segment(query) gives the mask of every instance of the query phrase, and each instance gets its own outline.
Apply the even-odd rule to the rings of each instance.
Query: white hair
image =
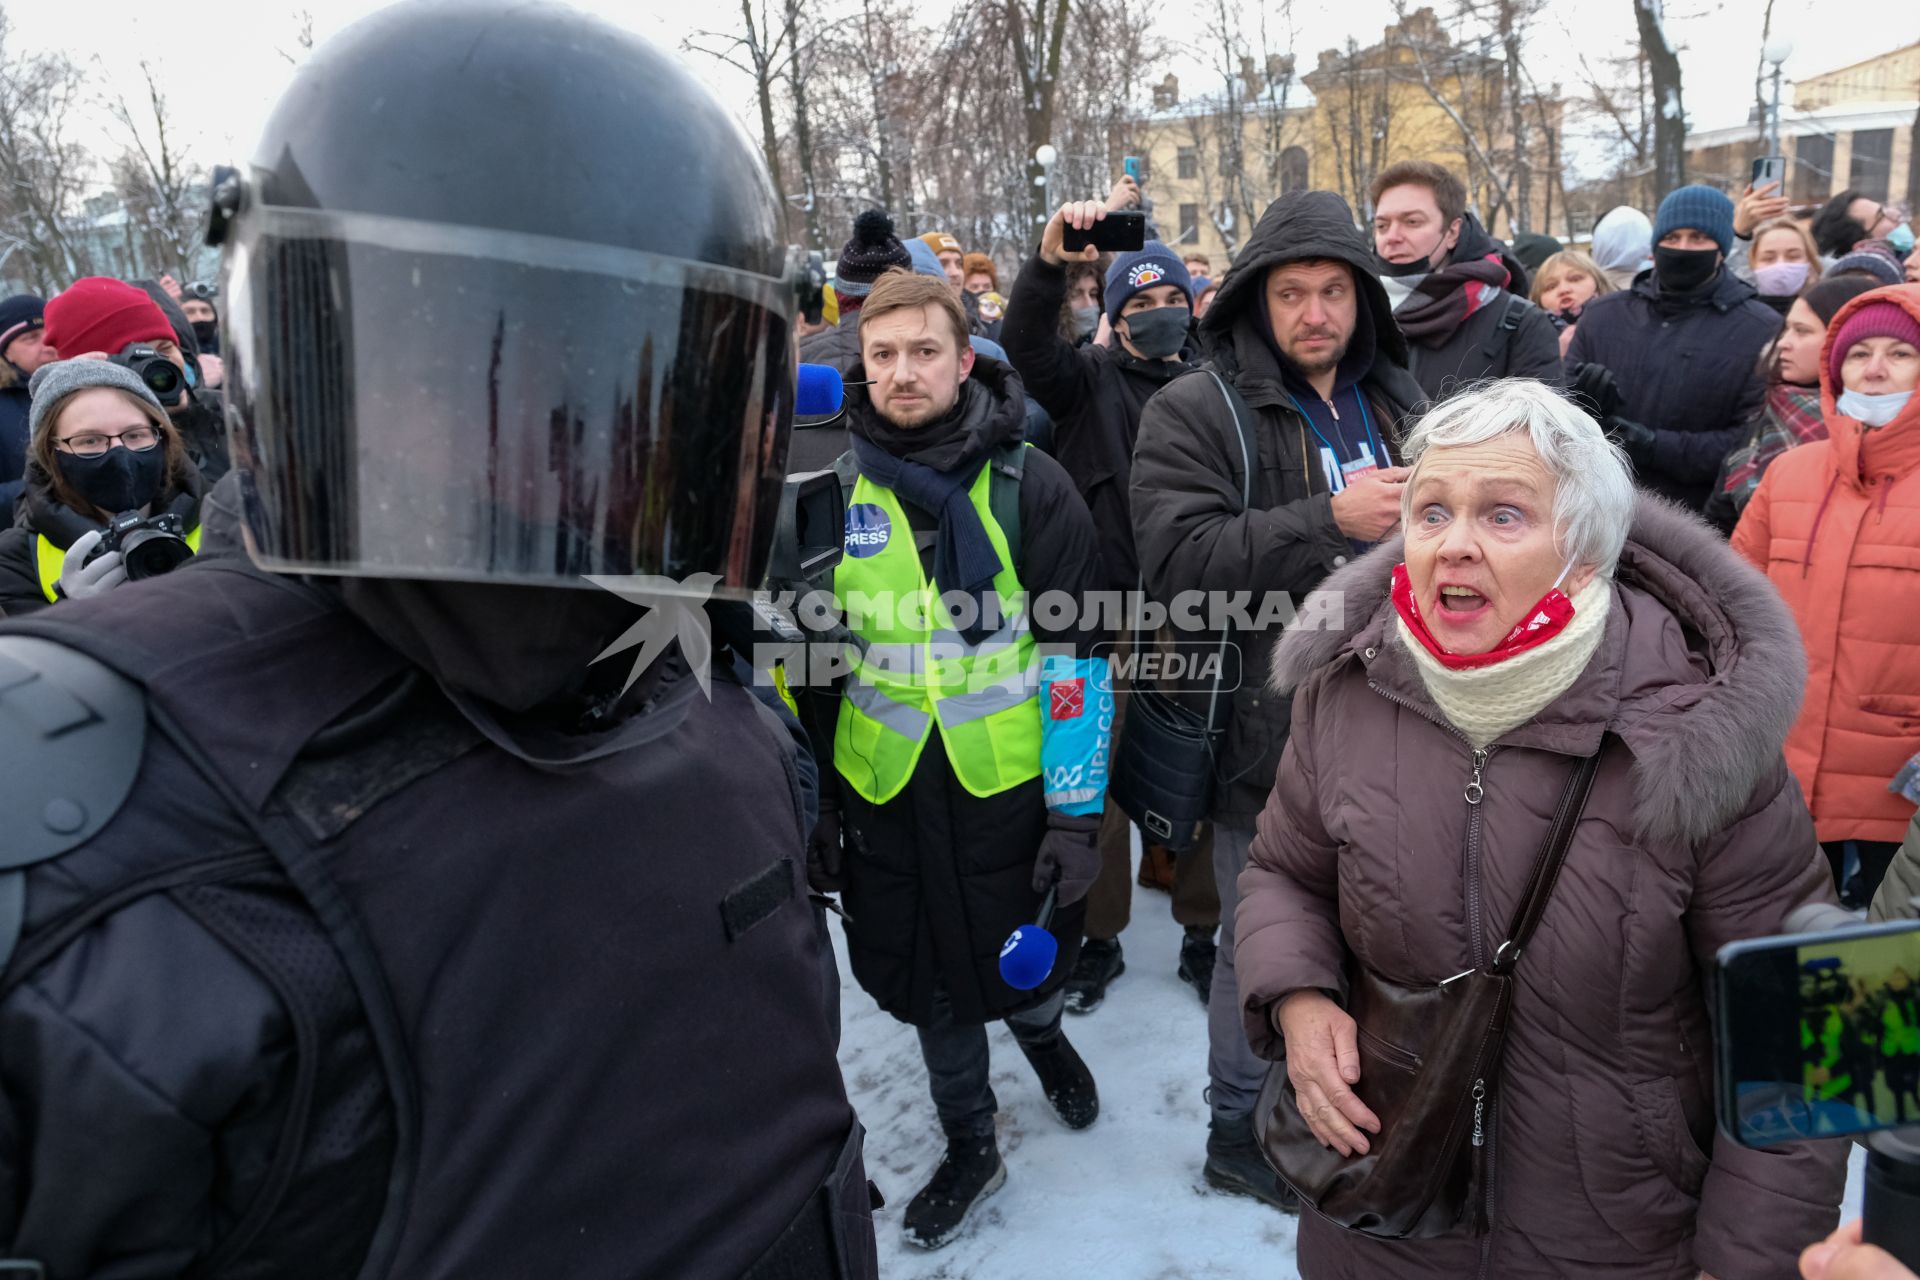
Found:
[[[1403,526],[1413,527],[1412,500],[1421,462],[1432,449],[1482,444],[1512,433],[1525,432],[1556,483],[1553,514],[1555,548],[1575,565],[1590,565],[1610,577],[1624,545],[1634,516],[1635,492],[1628,460],[1606,436],[1596,421],[1566,398],[1536,379],[1511,378],[1481,382],[1430,409],[1411,430],[1402,452],[1413,469],[1403,493]]]

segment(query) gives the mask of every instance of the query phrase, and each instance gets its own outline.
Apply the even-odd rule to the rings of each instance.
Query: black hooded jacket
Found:
[[[1041,897],[1031,889],[1035,861],[1048,824],[1042,781],[1038,778],[990,796],[976,797],[959,784],[935,729],[903,791],[884,804],[873,805],[841,783],[831,761],[833,719],[839,701],[821,689],[801,694],[821,766],[824,804],[841,807],[847,834],[844,901],[850,967],[861,985],[884,1010],[905,1021],[926,1026],[936,985],[945,989],[958,1022],[981,1023],[1048,997],[1073,967],[1084,905],[1061,908],[1052,931],[1063,945],[1051,980],[1035,992],[1017,992],[998,976],[998,952],[1012,929],[1032,921]],[[1061,465],[1038,449],[1027,448],[1019,492],[1021,535],[1016,570],[1030,602],[1045,592],[1067,592],[1082,601],[1103,582],[1093,522]],[[994,447],[1020,440],[1025,420],[1019,380],[1006,365],[983,357],[974,363],[958,422],[923,427],[930,445],[967,437],[961,455],[984,462]],[[1077,657],[1090,656],[1103,635],[1083,607],[1063,630],[1044,609],[1031,613],[1034,639],[1042,645],[1070,645]],[[897,452],[900,432],[880,422],[863,392],[848,398],[849,429]],[[931,579],[938,517],[901,499],[926,572]],[[849,380],[865,376],[856,364]]]
[[[1557,332],[1546,313],[1526,299],[1528,273],[1507,247],[1491,237],[1470,212],[1464,217],[1461,235],[1449,261],[1468,262],[1498,254],[1511,278],[1510,288],[1465,318],[1461,324],[1445,337],[1409,341],[1409,368],[1429,399],[1439,401],[1484,378],[1531,377],[1560,388],[1565,382]]]
[[[1059,333],[1059,316],[1066,293],[1066,271],[1035,256],[1022,267],[1008,302],[1000,338],[1030,394],[1056,422],[1052,451],[1065,467],[1092,514],[1099,535],[1110,588],[1133,590],[1140,579],[1128,499],[1130,471],[1143,408],[1162,387],[1193,369],[1196,352],[1190,345],[1177,361],[1141,360],[1116,343],[1111,347],[1069,344]]]
[[[1251,505],[1243,511],[1241,448],[1227,403],[1210,375],[1179,379],[1153,398],[1143,411],[1131,482],[1133,528],[1148,593],[1166,603],[1182,592],[1254,593],[1249,615],[1256,621],[1268,593],[1287,593],[1296,603],[1354,553],[1333,515],[1329,485],[1288,381],[1299,381],[1269,342],[1261,318],[1267,274],[1276,265],[1306,259],[1338,260],[1351,267],[1362,308],[1340,375],[1364,394],[1395,466],[1403,423],[1425,396],[1406,369],[1407,350],[1377,276],[1370,246],[1341,197],[1324,191],[1286,195],[1269,206],[1223,282],[1200,327],[1211,370],[1237,387],[1252,412],[1247,448],[1254,461]],[[1216,821],[1250,829],[1269,792],[1288,729],[1288,704],[1265,690],[1269,656],[1283,619],[1247,631],[1236,627],[1222,686],[1231,705],[1212,806]],[[1220,634],[1179,635],[1185,653]],[[1185,699],[1204,713],[1207,698],[1195,690]]]

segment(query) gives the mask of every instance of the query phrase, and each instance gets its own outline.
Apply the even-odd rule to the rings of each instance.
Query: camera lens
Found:
[[[162,358],[149,362],[141,372],[144,382],[164,403],[178,394],[182,379],[179,369],[166,359]]]

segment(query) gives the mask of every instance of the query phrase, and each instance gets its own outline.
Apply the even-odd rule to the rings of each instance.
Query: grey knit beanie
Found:
[[[44,365],[34,373],[29,384],[31,403],[29,422],[29,439],[37,438],[43,422],[58,404],[75,392],[93,388],[112,388],[136,395],[164,414],[165,408],[150,389],[129,368],[104,360],[75,358]]]

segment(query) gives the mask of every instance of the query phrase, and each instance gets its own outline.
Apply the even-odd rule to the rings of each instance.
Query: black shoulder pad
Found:
[[[7,836],[0,844],[0,872],[22,868],[66,852],[91,838],[109,822],[130,793],[143,756],[147,726],[146,701],[143,687],[93,658],[53,642],[31,636],[0,634],[0,787],[0,813],[7,814]]]

